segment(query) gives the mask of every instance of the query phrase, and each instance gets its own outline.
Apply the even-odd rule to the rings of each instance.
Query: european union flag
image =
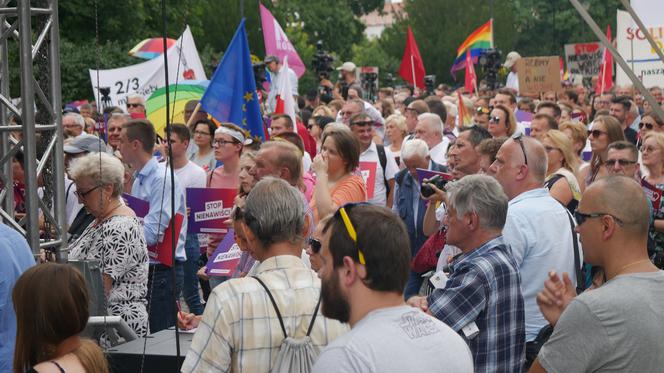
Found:
[[[224,54],[222,60],[211,79],[208,87],[200,101],[202,108],[216,119],[222,122],[230,122],[248,130],[252,136],[258,136],[264,140],[265,137],[259,103],[256,92],[256,88],[245,25],[245,19],[241,20],[234,36]]]

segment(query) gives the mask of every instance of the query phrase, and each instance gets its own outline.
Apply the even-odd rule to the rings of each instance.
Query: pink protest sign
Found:
[[[359,162],[359,169],[364,180],[367,192],[367,197],[370,201],[374,196],[375,182],[377,163],[375,162]]]
[[[260,11],[265,47],[265,51],[266,55],[277,55],[282,62],[284,57],[288,56],[289,67],[295,72],[298,78],[302,76],[306,69],[305,65],[302,61],[297,52],[281,27],[269,10],[260,3]]]
[[[242,252],[239,247],[235,242],[233,231],[231,228],[218,246],[212,256],[211,255],[206,266],[206,274],[210,276],[228,276],[232,275],[240,260]]]

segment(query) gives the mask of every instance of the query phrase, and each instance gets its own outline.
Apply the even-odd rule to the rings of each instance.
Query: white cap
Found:
[[[515,51],[511,51],[513,52],[509,52],[506,58],[506,60],[503,66],[509,69],[510,68],[520,59],[521,59],[521,55],[517,52]]]
[[[354,63],[349,61],[342,64],[342,66],[338,67],[337,70],[351,72],[355,72],[356,68],[357,68],[355,64]]]

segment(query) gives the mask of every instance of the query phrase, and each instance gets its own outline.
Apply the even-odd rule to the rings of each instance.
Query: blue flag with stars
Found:
[[[201,107],[219,121],[233,123],[249,131],[252,137],[257,136],[264,140],[265,138],[261,113],[257,95],[255,81],[245,27],[245,19],[242,19],[222,59],[210,81],[209,85],[200,101]]]

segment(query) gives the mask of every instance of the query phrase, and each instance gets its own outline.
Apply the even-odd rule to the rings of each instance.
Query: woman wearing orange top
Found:
[[[336,129],[323,134],[321,153],[314,158],[312,168],[316,175],[316,183],[311,203],[316,223],[322,218],[334,212],[338,207],[350,202],[359,202],[366,201],[366,188],[363,178],[354,172],[359,165],[360,145],[355,136],[348,130]]]

